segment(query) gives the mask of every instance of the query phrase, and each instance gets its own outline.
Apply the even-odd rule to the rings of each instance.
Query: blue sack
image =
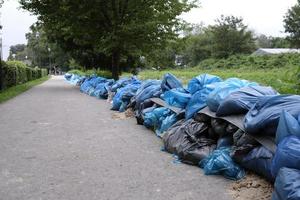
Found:
[[[271,182],[275,181],[274,180],[274,177],[272,176],[271,171],[272,160],[274,155],[271,151],[267,149],[263,146],[260,146],[253,149],[244,157],[243,157],[241,163],[240,161],[241,166],[258,174],[264,177]]]
[[[102,83],[98,84],[96,88],[95,89],[94,93],[97,98],[107,99],[108,97],[108,92],[111,85],[113,85],[114,81],[113,79],[109,79],[104,83]]]
[[[168,108],[162,107],[158,107],[160,108],[156,108],[150,112],[146,112],[144,116],[144,125],[148,128],[152,128],[156,129],[159,128],[160,124],[160,118],[164,118],[168,116],[170,111]]]
[[[275,181],[273,194],[272,195],[272,200],[299,200],[300,198],[300,171],[296,169],[292,169],[284,167],[280,169]]]
[[[164,75],[161,85],[161,88],[163,92],[176,88],[181,88],[183,87],[181,82],[173,75],[169,73],[168,73]]]
[[[165,92],[165,93],[161,95],[161,98],[167,103],[172,106],[173,106],[184,109],[188,103],[191,98],[191,94],[188,92],[183,88],[176,88]]]
[[[64,77],[68,82],[70,80],[73,74],[67,73],[64,75]]]
[[[150,112],[148,112],[144,113],[144,118],[143,116],[144,121],[144,125],[148,128],[152,128],[154,129],[157,136],[162,137],[163,133],[171,127],[177,121],[175,113],[169,109],[164,107],[158,107],[160,108],[150,109]]]
[[[129,84],[133,82],[135,79],[136,81],[136,77],[130,77],[132,78],[124,77],[126,78],[122,78],[117,81],[113,84],[111,88],[111,92],[117,92],[118,89],[124,87]]]
[[[159,120],[160,122],[161,120],[161,124],[160,126],[155,132],[158,137],[162,138],[164,133],[174,124],[177,122],[177,118],[175,113],[174,113],[170,115],[169,115],[164,118]]]
[[[276,144],[279,144],[282,139],[290,135],[295,135],[299,137],[300,137],[300,125],[297,119],[287,112],[283,110],[280,116],[280,117],[277,130],[276,133]],[[299,115],[298,119],[300,117],[300,113]]]
[[[216,150],[206,158],[205,158],[199,162],[199,166],[203,169],[206,175],[222,175],[227,178],[229,179],[236,180],[242,179],[245,175],[245,171],[236,164],[232,159],[230,155],[230,148],[221,148]]]
[[[238,90],[243,87],[250,86],[256,86],[259,84],[252,82],[250,82],[246,80],[242,80],[237,78],[230,78],[222,82],[220,82],[217,86],[209,95],[207,99],[207,105],[211,111],[215,112],[217,111],[219,106],[226,97],[233,92],[237,91]]]
[[[139,88],[141,84],[141,82],[137,80],[135,80],[135,81],[130,84],[129,84],[124,87],[118,89],[114,97],[113,98],[112,110],[116,110],[122,112],[124,112],[127,107],[128,103],[129,104],[131,97],[133,97]]]
[[[276,96],[269,96],[259,97],[256,104],[252,107],[246,115],[244,120],[244,124],[245,132],[252,134],[262,134],[271,136],[275,136],[280,116],[282,111],[284,110],[289,113],[295,118],[297,118],[300,112],[300,95],[278,95]]]
[[[222,101],[217,110],[216,113],[217,116],[223,116],[247,113],[254,105],[257,101],[258,97],[269,95],[278,95],[277,91],[270,87],[258,86],[247,86],[249,87],[244,87],[230,94]]]
[[[185,119],[189,119],[193,117],[195,113],[196,113],[206,106],[207,105],[206,103],[208,95],[216,88],[219,83],[218,82],[216,83],[210,84],[203,86],[203,88],[194,94],[192,96],[186,107],[185,118]]]
[[[82,85],[81,83],[80,90],[80,91],[86,94],[88,93],[91,88],[93,88],[93,87],[90,83],[90,79],[86,79],[83,83]]]
[[[197,91],[202,90],[205,85],[210,84],[217,82],[221,82],[223,80],[217,76],[212,75],[208,74],[202,74],[198,76],[189,81],[188,86],[188,90],[191,94],[195,94]]]
[[[137,92],[135,97],[134,97],[136,104],[136,108],[138,108],[141,103],[150,98],[156,97],[160,97],[161,93],[162,93],[161,88],[161,81],[155,80],[148,80],[148,81],[142,84],[140,88]]]
[[[271,172],[274,178],[275,177],[276,177],[278,172],[280,168],[285,167],[292,168],[300,170],[300,138],[297,137],[293,135],[291,136],[285,137],[279,144],[276,150],[276,152],[272,162]]]

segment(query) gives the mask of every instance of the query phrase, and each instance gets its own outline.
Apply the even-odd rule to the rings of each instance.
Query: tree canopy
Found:
[[[234,54],[242,54],[251,53],[255,48],[255,40],[253,34],[243,22],[242,18],[231,16],[223,16],[216,20],[216,25],[209,27],[211,34],[213,43],[212,46],[212,52],[214,57],[221,58],[226,58]]]
[[[300,0],[298,0],[297,4],[290,9],[288,11],[285,17],[284,18],[284,22],[285,32],[290,34],[287,38],[291,41],[291,45],[295,47],[300,48]]]
[[[166,1],[156,0],[91,0],[83,2],[78,0],[19,0],[23,8],[30,11],[38,16],[38,20],[45,27],[45,31],[50,40],[57,42],[65,51],[70,52],[73,58],[88,67],[93,67],[87,65],[94,64],[94,60],[99,60],[104,64],[111,64],[111,70],[114,78],[118,78],[120,61],[129,57],[137,57],[149,53],[151,49],[163,47],[168,40],[175,38],[182,24],[182,20],[178,16],[195,6],[195,1],[181,0],[170,0]]]

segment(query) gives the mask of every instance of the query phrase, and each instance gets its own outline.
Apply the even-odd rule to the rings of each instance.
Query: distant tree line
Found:
[[[244,24],[242,18],[231,16],[222,16],[216,20],[214,25],[208,26],[189,24],[181,20],[178,16],[197,6],[197,1],[181,0],[162,1],[158,0],[147,1],[141,0],[119,0],[99,1],[93,0],[83,3],[78,0],[51,1],[45,0],[20,0],[22,8],[30,11],[38,16],[38,23],[31,27],[31,32],[27,34],[28,44],[12,46],[9,58],[21,60],[26,57],[36,66],[47,67],[51,63],[62,66],[81,67],[85,69],[96,68],[110,70],[116,79],[123,70],[131,71],[138,67],[161,68],[174,67],[178,65],[185,66],[194,66],[207,58],[227,58],[233,55],[250,54],[257,48],[287,48],[300,46],[300,12],[299,3],[289,10],[284,19],[285,29],[289,36],[284,38],[261,35],[257,35]]]

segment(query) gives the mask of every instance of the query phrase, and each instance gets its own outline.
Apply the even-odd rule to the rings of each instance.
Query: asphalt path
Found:
[[[162,141],[143,126],[136,125],[135,119],[115,119],[114,112],[110,110],[110,105],[107,101],[94,98],[79,92],[79,88],[68,84],[60,77],[52,77],[51,79],[0,105],[0,200],[141,200],[145,199],[154,200],[186,200],[190,199],[205,200],[226,200],[231,199],[228,190],[230,182],[219,176],[206,176],[200,168],[184,164],[175,164],[171,154],[161,151]]]

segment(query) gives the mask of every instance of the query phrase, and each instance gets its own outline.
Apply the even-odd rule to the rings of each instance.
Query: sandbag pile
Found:
[[[67,74],[64,78],[73,84],[80,84],[80,90],[85,93],[103,99],[109,99],[112,104],[112,110],[123,112],[129,108],[133,110],[138,124],[143,125],[152,130],[162,139],[165,151],[175,155],[177,161],[198,166],[204,170],[205,174],[219,174],[233,180],[238,180],[245,176],[245,169],[253,171],[262,176],[271,182],[275,182],[275,190],[272,196],[273,200],[290,199],[299,199],[299,180],[294,178],[300,176],[300,95],[281,95],[271,87],[262,86],[256,83],[236,78],[231,78],[224,80],[217,76],[206,74],[199,75],[191,80],[185,88],[179,80],[172,74],[165,74],[162,80],[139,80],[135,77],[126,77],[116,81],[95,76],[83,77]]]

